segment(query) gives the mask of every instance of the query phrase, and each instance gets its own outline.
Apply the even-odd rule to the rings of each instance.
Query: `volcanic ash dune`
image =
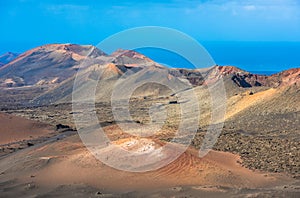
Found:
[[[35,146],[18,152],[5,158],[0,161],[1,182],[11,186],[33,184],[38,188],[34,190],[37,194],[40,189],[55,189],[62,185],[67,185],[82,184],[97,188],[105,189],[112,192],[125,192],[144,189],[145,190],[164,188],[176,186],[206,186],[243,187],[252,188],[270,186],[275,185],[280,180],[286,179],[282,176],[266,175],[258,172],[254,172],[242,167],[239,163],[240,159],[238,156],[228,153],[212,151],[202,159],[197,156],[198,152],[190,148],[174,161],[163,168],[151,171],[139,173],[128,172],[114,169],[97,160],[83,145],[77,135],[54,142]],[[155,150],[158,155],[165,156],[171,151],[164,151],[160,149],[162,144],[159,140],[126,138],[128,139],[119,140],[112,143],[132,152],[146,153]],[[108,146],[98,152],[104,155],[108,152],[114,152]],[[114,162],[122,164],[122,156],[119,160]]]
[[[51,126],[35,121],[30,120],[12,115],[0,113],[0,137],[1,135],[0,141],[0,145],[2,144],[6,144],[23,140],[26,140],[39,137],[47,134],[53,131],[52,130]]]

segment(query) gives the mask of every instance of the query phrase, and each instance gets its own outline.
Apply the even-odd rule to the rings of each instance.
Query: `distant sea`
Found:
[[[280,71],[292,68],[300,67],[300,42],[238,42],[234,41],[230,42],[209,42],[200,42],[203,46],[210,54],[218,66],[219,65],[228,65],[235,66],[247,71],[258,74],[270,75]],[[183,68],[196,68],[192,64],[182,57],[169,51],[152,48],[143,48],[137,50],[156,61],[170,67]]]
[[[281,71],[253,71],[249,70],[247,71],[253,74],[265,75],[269,76],[277,73]]]

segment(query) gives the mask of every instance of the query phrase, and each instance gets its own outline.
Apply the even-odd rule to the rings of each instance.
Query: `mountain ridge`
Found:
[[[113,84],[117,82],[124,75],[129,76],[137,73],[144,69],[151,70],[153,69],[158,72],[155,68],[161,68],[169,74],[162,78],[175,78],[179,81],[173,81],[179,83],[181,81],[189,84],[194,87],[216,83],[219,79],[223,79],[227,86],[232,88],[228,91],[234,94],[234,90],[240,88],[255,88],[264,87],[269,88],[286,87],[294,85],[299,86],[300,78],[300,68],[295,68],[277,73],[270,76],[255,74],[249,72],[233,66],[222,66],[216,65],[209,68],[198,69],[190,70],[192,69],[176,68],[170,69],[159,64],[144,55],[132,50],[117,49],[114,53],[107,54],[94,46],[90,45],[64,44],[48,44],[34,48],[23,53],[9,63],[0,68],[0,87],[6,88],[9,87],[34,87],[36,88],[43,87],[43,89],[39,94],[32,97],[36,99],[43,98],[43,103],[47,103],[47,98],[53,102],[58,102],[63,98],[67,98],[71,99],[70,95],[73,89],[73,82],[78,71],[86,73],[86,81],[92,81],[98,78],[96,76],[102,75],[100,80],[102,84],[102,89],[111,92]],[[170,93],[164,89],[158,90],[150,93]],[[60,94],[63,89],[66,95]],[[54,101],[50,98],[57,98]]]
[[[1,55],[0,56],[0,67],[5,65],[6,64],[7,64],[17,58],[20,54],[18,53],[11,52],[7,52]]]

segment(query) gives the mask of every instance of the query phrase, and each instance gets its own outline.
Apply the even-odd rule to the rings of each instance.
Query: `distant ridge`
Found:
[[[12,61],[21,54],[17,53],[11,52],[7,52],[7,53],[0,55],[0,67]]]
[[[281,72],[279,71],[248,71],[251,73],[261,75],[271,76],[272,75]]]
[[[134,75],[143,69],[148,69],[151,75],[164,71],[169,75],[164,75],[162,80],[171,81],[180,88],[182,82],[188,82],[195,87],[215,82],[222,78],[233,90],[235,86],[239,88],[264,87],[272,88],[294,85],[299,85],[299,81],[300,68],[291,69],[271,75],[266,75],[256,74],[241,69],[234,66],[221,66],[217,65],[209,68],[197,69],[184,69],[164,67],[142,54],[131,50],[119,49],[109,55],[92,45],[62,44],[48,44],[27,51],[0,68],[0,87],[27,87],[44,88],[37,94],[32,97],[36,99],[43,98],[43,103],[47,103],[47,99],[56,102],[63,100],[66,102],[70,100],[75,76],[84,61],[84,67],[81,71],[86,75],[82,80],[82,84],[87,82],[96,80],[98,75],[102,74],[100,81],[102,96],[106,96],[113,88],[114,83],[123,75]],[[166,90],[158,90],[150,93],[170,93]],[[141,91],[138,95],[144,95]],[[147,90],[150,90],[148,86]],[[151,92],[147,92],[146,95]]]

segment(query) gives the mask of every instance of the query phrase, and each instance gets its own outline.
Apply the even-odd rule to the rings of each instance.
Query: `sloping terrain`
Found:
[[[19,56],[8,64],[2,67],[0,70],[1,86],[22,86],[40,84],[38,85],[47,84],[55,84],[61,82],[66,79],[74,75],[77,71],[76,67],[85,59],[88,53],[91,58],[95,58],[105,54],[93,46],[84,46],[68,44],[54,44],[50,45],[47,45],[35,48],[24,53]]]
[[[1,138],[0,141],[0,145],[7,144],[14,142],[17,142],[26,139],[30,139],[39,137],[47,134],[51,132],[52,132],[53,128],[49,125],[43,123],[30,120],[22,118],[23,117],[17,117],[13,115],[3,114],[1,112],[0,117],[0,134]]]
[[[299,70],[294,71],[293,75],[286,77],[280,75],[266,76],[260,76],[263,80],[259,81],[258,76],[249,78],[242,75],[249,75],[246,71],[245,74],[241,74],[239,69],[233,70],[233,73],[228,72],[227,70],[223,71],[222,67],[216,66],[204,71],[180,69],[169,69],[161,67],[160,65],[152,64],[130,65],[132,64],[119,65],[112,63],[102,65],[98,64],[89,66],[89,67],[81,72],[82,80],[81,87],[90,86],[90,81],[98,81],[96,93],[96,101],[106,101],[110,100],[110,96],[114,87],[128,76],[128,79],[132,78],[136,75],[142,75],[142,76],[148,75],[145,71],[143,75],[139,72],[144,69],[157,74],[155,75],[160,75],[162,70],[168,73],[161,79],[157,80],[158,84],[162,84],[166,80],[173,80],[175,87],[183,83],[191,87],[197,87],[208,84],[214,84],[218,79],[223,79],[228,97],[244,92],[246,87],[254,92],[268,89],[274,87],[274,88],[283,86],[289,84],[290,85],[299,81]],[[37,102],[38,104],[55,103],[66,103],[71,102],[71,94],[73,90],[74,82],[75,77],[72,77],[42,95],[37,96],[33,102],[33,103]],[[145,84],[141,92],[136,94],[140,96],[152,96],[157,97],[160,95],[171,95],[170,90],[166,90],[164,86],[154,86],[149,84]],[[157,68],[153,71],[150,71],[154,68]],[[243,80],[238,80],[238,78],[242,78]],[[249,79],[249,83],[245,81]]]
[[[118,49],[109,56],[114,57],[114,59],[112,62],[112,63],[120,65],[132,66],[137,66],[149,63],[152,64],[156,63],[155,62],[149,58],[139,53],[132,50],[130,50]]]
[[[99,122],[115,145],[138,152],[145,151],[150,148],[155,148],[168,142],[173,138],[180,122],[181,114],[180,107],[190,101],[180,99],[179,94],[189,96],[192,87],[198,99],[200,111],[199,128],[190,148],[174,162],[159,170],[138,174],[115,170],[96,160],[86,149],[76,135],[65,138],[75,133],[52,134],[52,138],[42,140],[28,148],[15,146],[12,154],[0,157],[0,179],[1,193],[6,196],[26,195],[31,196],[58,196],[68,192],[67,197],[83,195],[82,189],[94,196],[115,197],[117,191],[121,197],[143,196],[149,192],[164,192],[165,195],[158,193],[157,196],[192,195],[196,197],[200,194],[213,193],[209,195],[248,196],[273,195],[292,196],[299,194],[300,162],[299,144],[300,108],[300,68],[291,69],[269,76],[252,74],[232,66],[215,66],[204,69],[171,69],[161,66],[145,56],[130,50],[118,50],[109,56],[92,46],[83,46],[68,44],[56,44],[39,47],[26,52],[0,69],[0,99],[1,110],[54,125],[67,125],[74,129],[76,128],[73,118],[73,114],[82,114],[82,111],[72,112],[72,94],[77,94],[79,100],[87,101],[94,95],[90,88],[95,86],[95,110]],[[129,110],[133,120],[121,120],[130,127],[135,123],[145,125],[156,122],[157,115],[153,117],[150,115],[152,108],[159,107],[160,111],[166,110],[167,116],[161,130],[146,139],[133,137],[120,130],[112,113],[111,96],[119,88],[116,99],[122,101],[126,93],[130,95]],[[212,101],[208,86],[215,86],[222,79],[226,90],[226,111],[223,130],[209,155],[202,159],[198,157],[198,150],[202,144],[208,127],[211,123],[211,109]],[[28,141],[26,135],[33,139],[45,134],[44,125],[35,129],[30,128],[32,123],[19,118],[2,116],[3,125],[18,123],[14,126],[3,128],[5,135],[11,128],[18,133],[12,132],[14,139],[4,139],[4,141]],[[99,150],[101,155],[109,157],[114,152],[109,145],[105,150]],[[77,88],[74,92],[74,81],[77,76]],[[141,134],[141,129],[132,128],[137,134]],[[173,91],[165,85],[171,85],[178,90]],[[190,135],[186,131],[178,140]],[[132,91],[131,85],[141,85]],[[22,128],[30,130],[19,134]],[[150,83],[138,84],[150,80]],[[162,156],[167,155],[156,150]],[[121,159],[115,163],[123,163]],[[136,143],[131,148],[132,142]],[[84,57],[90,52],[90,56]]]
[[[265,76],[253,74],[232,66],[214,66],[210,68],[190,70],[186,69],[168,69],[156,63],[147,57],[132,50],[123,50],[119,49],[110,55],[106,55],[105,53],[93,46],[84,46],[72,44],[51,44],[32,49],[22,54],[8,64],[7,64],[0,69],[0,91],[5,90],[4,88],[11,87],[12,97],[19,99],[14,94],[18,95],[18,92],[32,88],[32,94],[30,102],[26,105],[43,105],[46,104],[71,102],[71,95],[73,88],[73,83],[79,69],[81,74],[85,80],[82,84],[88,84],[101,76],[98,87],[102,88],[97,92],[99,101],[103,100],[107,100],[107,97],[121,77],[133,75],[143,69],[159,68],[168,70],[169,75],[164,75],[166,79],[171,77],[178,83],[182,82],[191,84],[191,86],[198,86],[215,83],[219,79],[223,78],[228,86],[227,93],[230,96],[237,93],[240,88],[278,87],[284,84],[289,85],[299,81],[299,70],[297,69],[287,71],[269,76]],[[158,93],[165,95],[171,93],[163,87],[157,88],[154,90],[144,89],[148,90],[146,94],[141,93],[137,94],[141,96],[154,95]],[[34,91],[39,88],[41,91]],[[21,102],[26,106],[25,101]],[[17,90],[12,88],[17,86]]]
[[[19,56],[21,54],[11,52],[7,52],[7,53],[0,55],[0,67],[10,62]]]
[[[47,192],[54,192],[65,186],[72,186],[76,192],[80,186],[75,185],[78,184],[89,186],[95,189],[94,194],[100,191],[103,196],[113,196],[118,193],[139,192],[146,193],[160,188],[160,190],[178,186],[203,186],[198,189],[199,193],[207,188],[213,192],[233,193],[232,188],[248,189],[261,188],[275,188],[276,186],[291,185],[294,181],[280,174],[269,174],[254,172],[242,167],[236,162],[240,160],[238,156],[227,153],[219,152],[212,152],[203,159],[197,158],[197,152],[191,148],[172,163],[160,169],[143,173],[133,173],[116,170],[107,166],[101,162],[96,160],[91,154],[83,145],[78,136],[72,136],[64,139],[39,145],[20,151],[10,156],[0,159],[1,183],[1,194],[9,197],[13,195],[22,194],[28,197],[33,195],[40,196]],[[125,146],[134,139],[127,138],[112,142],[116,145]],[[121,135],[111,130],[115,127],[110,127],[105,130],[110,137],[114,139],[113,135]],[[131,146],[124,149],[136,149],[146,153],[147,151],[141,149],[139,143],[134,147]],[[153,141],[159,143],[159,141],[148,139],[149,145]],[[110,152],[109,147],[102,153]],[[137,139],[137,143],[145,140]],[[161,153],[162,156],[167,153]],[[67,191],[72,194],[72,191]]]

